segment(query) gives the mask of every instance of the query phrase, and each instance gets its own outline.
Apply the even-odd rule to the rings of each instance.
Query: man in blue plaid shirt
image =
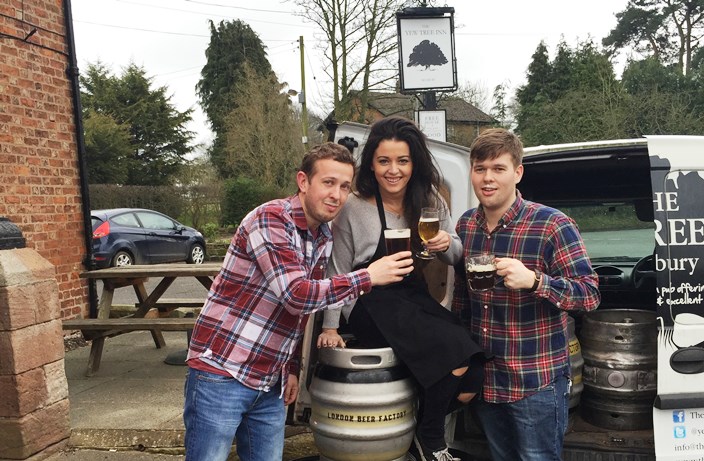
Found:
[[[489,129],[476,138],[470,149],[471,183],[481,205],[464,213],[455,227],[463,243],[465,256],[493,253],[499,281],[493,289],[481,292],[468,289],[464,272],[458,270],[453,299],[453,308],[468,326],[474,340],[495,358],[486,364],[484,386],[481,397],[473,403],[487,436],[493,461],[560,461],[567,417],[570,382],[567,323],[568,312],[594,310],[599,304],[598,279],[592,268],[582,239],[573,220],[555,209],[523,199],[517,188],[523,173],[523,145],[516,135],[504,129]]]

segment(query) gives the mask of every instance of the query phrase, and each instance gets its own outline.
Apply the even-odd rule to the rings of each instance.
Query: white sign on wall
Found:
[[[416,112],[416,122],[423,133],[430,139],[445,142],[447,129],[446,124],[446,110],[421,110]]]

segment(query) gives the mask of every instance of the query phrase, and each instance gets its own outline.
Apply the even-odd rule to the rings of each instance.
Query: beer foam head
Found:
[[[493,264],[477,264],[467,263],[467,269],[468,271],[477,272],[488,272],[496,270],[495,265]]]
[[[410,238],[411,234],[410,228],[405,228],[403,229],[388,229],[384,230],[384,237],[388,239],[399,238]]]
[[[487,272],[496,270],[495,261],[494,262],[495,256],[492,254],[480,254],[482,255],[470,256],[465,259],[466,264],[466,268],[468,271],[479,272]]]
[[[421,222],[439,222],[439,218],[424,218],[422,217],[418,220]]]

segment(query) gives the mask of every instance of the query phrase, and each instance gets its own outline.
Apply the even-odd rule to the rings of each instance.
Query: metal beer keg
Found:
[[[321,460],[338,461],[403,461],[413,439],[415,424],[415,406],[416,396],[413,382],[407,369],[397,358],[391,348],[367,349],[356,349],[324,348],[319,350],[319,361],[315,370],[310,389],[312,411],[310,425]]]
[[[581,350],[581,345],[575,333],[575,321],[573,317],[568,317],[568,347],[572,386],[570,390],[569,405],[569,409],[572,410],[578,406],[584,386],[582,377],[584,361]]]
[[[584,362],[583,374],[584,388],[580,404],[582,418],[595,426],[618,430],[639,430],[652,428],[652,406],[656,394],[657,378],[657,330],[656,313],[644,310],[628,309],[614,309],[612,310],[594,311],[584,316],[580,333],[580,340]]]
[[[582,355],[580,343],[575,333],[575,321],[573,317],[568,316],[568,350],[571,373],[571,385],[568,406],[569,411],[568,414],[567,429],[569,432],[573,428],[580,400],[584,387],[582,374],[583,370],[584,360]]]

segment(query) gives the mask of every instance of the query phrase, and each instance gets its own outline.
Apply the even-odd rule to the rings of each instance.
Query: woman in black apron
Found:
[[[481,388],[483,363],[487,357],[455,315],[443,307],[431,296],[416,264],[416,271],[401,282],[384,287],[377,287],[343,309],[349,328],[362,347],[391,347],[412,373],[422,390],[417,432],[422,450],[427,460],[452,460],[444,440],[444,418],[459,393],[461,402],[466,402]],[[386,255],[383,229],[404,227],[411,228],[413,252],[421,249],[417,226],[422,207],[433,206],[446,212],[444,227],[436,237],[427,242],[428,250],[438,252],[446,264],[455,264],[462,255],[462,246],[450,224],[448,208],[438,193],[440,179],[422,133],[412,121],[391,116],[374,123],[364,148],[356,180],[356,194],[349,197],[346,206],[333,224],[334,240],[331,270],[336,273],[344,268],[357,270]],[[345,346],[337,331],[337,321],[328,320],[334,313],[326,314],[323,329],[318,341],[318,346]]]

